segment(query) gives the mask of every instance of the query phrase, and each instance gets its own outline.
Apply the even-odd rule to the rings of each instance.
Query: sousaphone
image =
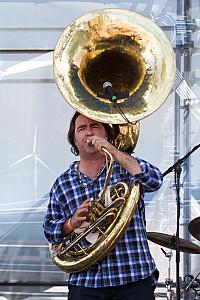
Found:
[[[123,151],[123,145],[127,139],[135,147],[139,131],[138,121],[148,116],[157,110],[167,98],[171,90],[175,75],[175,56],[170,43],[163,31],[153,22],[141,15],[128,10],[116,9],[104,9],[88,13],[78,18],[65,29],[58,40],[54,53],[54,75],[57,86],[66,101],[76,110],[82,114],[97,121],[119,126],[119,133],[116,144]],[[118,239],[122,236],[135,212],[139,196],[139,185],[137,184],[132,187],[128,187],[122,182],[111,188],[112,204],[105,208],[105,195],[109,182],[109,176],[112,166],[112,157],[110,157],[110,166],[107,170],[107,175],[104,188],[95,205],[95,209],[92,213],[93,221],[85,231],[75,236],[64,237],[62,244],[50,246],[53,260],[58,267],[67,272],[79,272],[88,268],[104,257],[115,245]],[[95,243],[85,246],[85,238],[96,231],[101,232]],[[114,99],[108,96],[103,88],[106,81],[111,83],[116,97]],[[110,153],[105,153],[108,158]]]

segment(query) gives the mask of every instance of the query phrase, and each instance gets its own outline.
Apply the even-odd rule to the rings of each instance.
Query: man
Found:
[[[80,155],[80,161],[76,161],[71,164],[68,170],[61,175],[56,181],[53,186],[50,193],[50,199],[44,224],[44,231],[47,239],[53,244],[60,243],[63,237],[74,230],[80,227],[83,222],[87,221],[89,208],[91,199],[98,199],[98,196],[104,185],[105,177],[105,156],[102,148],[106,149],[113,155],[114,161],[112,172],[110,178],[110,185],[113,185],[120,181],[126,182],[129,186],[134,182],[138,181],[141,187],[140,192],[140,197],[136,211],[128,227],[111,252],[97,264],[93,266],[89,266],[88,270],[78,273],[70,274],[69,279],[69,300],[112,299],[121,300],[152,300],[154,297],[152,286],[152,274],[157,270],[153,259],[150,253],[146,236],[144,202],[143,198],[145,192],[149,192],[157,190],[162,185],[162,174],[157,168],[145,161],[118,150],[112,144],[112,133],[108,124],[103,124],[88,118],[76,112],[71,121],[68,135],[68,139],[72,146],[71,151],[76,155]]]

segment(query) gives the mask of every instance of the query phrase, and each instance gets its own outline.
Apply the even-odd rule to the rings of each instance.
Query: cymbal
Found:
[[[176,236],[155,232],[147,232],[147,236],[148,240],[165,247],[169,248],[173,250],[176,250]],[[197,245],[189,241],[179,238],[179,247],[181,252],[183,252],[195,254],[200,254],[200,247]]]
[[[188,228],[188,229],[192,236],[196,238],[196,239],[200,241],[200,217],[198,217],[194,219],[189,223]]]

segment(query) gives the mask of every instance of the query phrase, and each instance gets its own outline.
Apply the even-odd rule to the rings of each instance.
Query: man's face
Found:
[[[82,115],[79,115],[76,120],[75,123],[75,127],[74,140],[75,144],[79,150],[80,156],[86,154],[90,154],[98,152],[94,146],[89,143],[88,142],[92,136],[96,136],[102,138],[107,138],[107,136],[106,131],[104,127],[101,123],[88,118]]]

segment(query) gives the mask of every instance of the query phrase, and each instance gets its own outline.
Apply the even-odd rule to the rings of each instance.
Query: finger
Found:
[[[103,148],[103,143],[101,139],[97,139],[94,144],[94,145],[97,150],[101,150],[102,146]]]
[[[72,216],[71,222],[74,227],[77,228],[81,226],[82,222],[87,220],[87,217],[86,216],[80,217],[78,217],[78,218],[74,216],[73,218]]]
[[[86,220],[87,218],[87,216],[79,216],[76,221],[78,222],[76,223],[79,223]]]
[[[102,142],[102,139],[98,137],[95,137],[95,135],[92,139],[92,144],[96,145]]]
[[[80,208],[81,207],[85,207],[89,205],[90,201],[89,199],[85,201],[81,204]]]
[[[90,202],[90,198],[88,198],[82,203],[86,203]]]
[[[87,214],[88,212],[88,207],[84,208],[79,208],[76,213],[78,217],[79,216],[82,216]]]
[[[81,206],[79,207],[77,211],[87,211],[89,209],[90,205],[90,203],[87,203],[87,205]]]

